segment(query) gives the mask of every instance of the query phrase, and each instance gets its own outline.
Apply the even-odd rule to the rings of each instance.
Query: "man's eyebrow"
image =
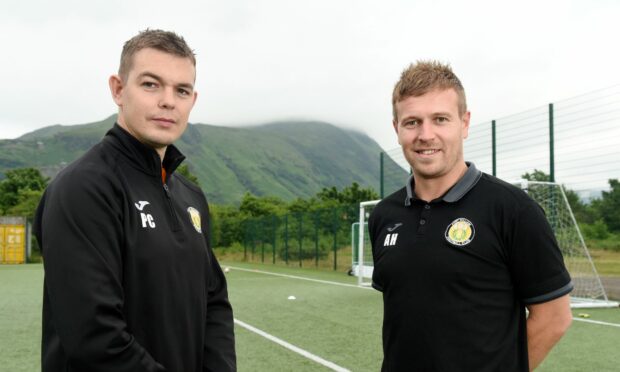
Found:
[[[453,116],[449,111],[443,112],[445,111],[438,111],[430,114],[430,117],[436,118],[437,117],[445,117],[452,118]],[[403,117],[397,122],[402,123],[412,119],[417,120],[421,119],[423,115],[414,114],[410,114],[408,115]]]
[[[194,88],[193,84],[189,83],[181,83],[176,85],[178,86],[176,87],[181,88],[187,89],[189,90],[193,90]]]
[[[400,119],[400,122],[404,122],[408,120],[414,119],[418,119],[421,117],[418,115],[414,114],[410,114],[406,116],[405,116]]]
[[[159,81],[157,82],[162,83],[164,82],[162,78],[156,74],[151,72],[145,71],[138,75],[138,78],[149,77],[153,79]],[[175,85],[177,86],[175,87],[183,88],[191,90],[194,88],[193,84],[189,83],[180,83]]]
[[[153,73],[146,71],[147,72],[143,72],[138,75],[139,78],[145,77],[149,77],[154,79],[158,81],[158,82],[162,82],[162,78],[159,76]]]

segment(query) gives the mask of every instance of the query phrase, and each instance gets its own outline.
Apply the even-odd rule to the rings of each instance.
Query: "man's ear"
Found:
[[[109,86],[112,97],[114,101],[118,106],[122,106],[122,96],[124,85],[123,87],[123,82],[120,76],[118,75],[111,75],[109,79]]]
[[[400,137],[398,135],[398,124],[396,120],[397,119],[393,119],[393,120],[392,124],[394,129],[397,136],[397,138],[399,145],[401,145],[400,141]]]
[[[193,96],[192,109],[195,104],[197,99],[198,94],[195,90]]]
[[[466,111],[468,112],[465,112],[461,120],[462,120],[462,138],[465,139],[468,137],[468,132],[470,125],[470,121],[471,115],[470,111]]]

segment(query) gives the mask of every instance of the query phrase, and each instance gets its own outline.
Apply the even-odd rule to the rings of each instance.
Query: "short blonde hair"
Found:
[[[397,103],[411,96],[415,97],[423,95],[435,89],[443,90],[453,88],[458,96],[458,105],[459,115],[462,116],[467,110],[466,99],[464,89],[459,79],[453,72],[449,64],[443,64],[437,61],[418,61],[414,64],[410,64],[402,73],[400,79],[396,84],[393,91],[392,99],[393,115],[394,121],[398,121],[396,107]]]

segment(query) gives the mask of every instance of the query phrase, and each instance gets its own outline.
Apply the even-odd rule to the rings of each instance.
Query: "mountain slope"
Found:
[[[229,204],[238,203],[244,193],[248,191],[256,195],[274,195],[288,200],[298,197],[307,197],[315,194],[323,187],[336,186],[340,188],[356,182],[363,186],[379,189],[379,157],[380,147],[371,139],[362,133],[342,129],[324,122],[278,122],[258,126],[238,128],[223,127],[201,124],[192,124],[176,144],[186,156],[190,171],[196,175],[210,200],[219,204]],[[27,134],[15,140],[0,140],[0,173],[13,168],[33,166],[39,168],[48,176],[53,176],[64,166],[78,157],[98,141],[113,124],[116,116],[111,116],[103,121],[73,126],[51,126]]]

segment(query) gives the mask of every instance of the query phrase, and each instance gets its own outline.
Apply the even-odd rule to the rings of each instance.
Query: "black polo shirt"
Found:
[[[382,292],[384,301],[383,344],[384,352],[383,371],[528,371],[525,305],[544,302],[563,296],[572,290],[572,283],[553,233],[540,206],[523,191],[512,185],[477,170],[473,164],[469,163],[467,172],[443,197],[427,202],[416,197],[413,192],[413,176],[404,188],[387,197],[376,206],[368,220],[374,260],[373,287]]]

